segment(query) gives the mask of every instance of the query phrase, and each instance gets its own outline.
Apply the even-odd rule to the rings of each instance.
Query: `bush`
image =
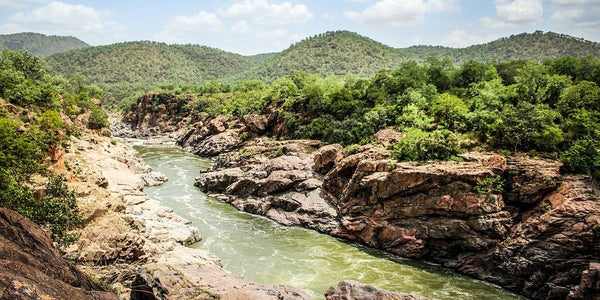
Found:
[[[392,156],[395,160],[403,161],[443,160],[450,160],[456,155],[460,153],[460,139],[456,134],[446,129],[438,130],[431,132],[425,132],[418,129],[407,129],[406,136],[402,139],[393,147]]]
[[[92,109],[91,113],[88,119],[88,128],[97,130],[103,128],[108,128],[110,125],[108,118],[106,114],[102,109],[98,108],[93,108],[95,109]]]
[[[499,193],[503,192],[505,182],[500,175],[496,175],[498,176],[489,177],[482,180],[477,183],[474,188],[474,191],[479,194],[494,193]]]
[[[33,219],[36,223],[41,224],[50,230],[53,240],[61,244],[69,244],[74,241],[74,236],[67,233],[67,230],[80,223],[82,220],[78,213],[78,209],[76,203],[75,193],[66,186],[64,175],[57,175],[50,178],[46,186],[46,195],[35,214]]]
[[[75,193],[68,188],[64,181],[66,179],[61,175],[51,177],[46,186],[46,196],[38,202],[34,197],[30,189],[24,185],[21,185],[9,171],[5,170],[0,170],[0,205],[19,212],[22,215],[30,219],[48,230],[53,240],[62,245],[67,245],[74,241],[74,236],[67,233],[67,231],[81,222],[76,203]]]
[[[600,178],[600,141],[591,137],[587,137],[585,138],[579,139],[572,143],[570,147],[561,154],[560,159],[564,163],[562,170],[568,173],[573,173],[591,175],[597,178]]]

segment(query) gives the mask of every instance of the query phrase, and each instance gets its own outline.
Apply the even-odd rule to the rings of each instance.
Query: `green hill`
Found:
[[[353,32],[345,31],[337,31],[323,33],[306,39],[275,55],[256,67],[234,77],[234,81],[258,78],[268,81],[291,74],[296,70],[300,70],[325,76],[335,75],[340,76],[351,74],[364,77],[373,75],[380,69],[396,67],[401,61],[402,56],[395,49]]]
[[[37,33],[18,33],[16,34],[0,35],[0,49],[7,49],[15,51],[25,50],[37,56],[46,56],[75,49],[89,47],[88,44],[74,37],[58,36],[49,36]]]
[[[77,74],[83,75],[88,83],[94,83],[112,93],[118,99],[130,92],[137,89],[149,89],[162,85],[196,85],[206,81],[232,76],[248,69],[262,61],[262,57],[250,58],[209,47],[194,45],[168,45],[164,43],[143,41],[121,43],[104,46],[92,47],[51,55],[47,59],[54,72],[66,76]]]
[[[453,48],[437,46],[414,46],[398,50],[410,59],[420,61],[432,56],[445,57],[449,57],[454,63],[461,64],[470,60],[475,60],[485,62],[514,60],[521,59],[537,61],[541,62],[546,59],[566,56],[583,57],[591,54],[600,57],[600,43],[588,41],[581,38],[577,38],[566,35],[549,32],[537,31],[533,33],[522,33],[503,38],[484,44],[475,45],[464,48]]]
[[[547,58],[570,56],[600,55],[600,44],[556,33],[539,31],[514,35],[484,44],[461,48],[453,48],[437,46],[418,46],[396,49],[355,33],[347,31],[334,31],[309,37],[281,52],[244,56],[208,47],[195,45],[170,45],[154,42],[128,42],[105,46],[91,47],[51,55],[47,59],[54,72],[66,76],[81,74],[85,76],[88,83],[93,83],[108,91],[106,99],[121,99],[138,90],[148,91],[161,86],[173,86],[198,85],[209,80],[217,80],[228,83],[234,83],[250,79],[259,79],[269,82],[298,70],[325,76],[342,76],[350,74],[365,77],[371,76],[381,69],[392,69],[407,61],[422,62],[430,56],[449,57],[452,62],[459,65],[471,59],[486,62],[522,59],[542,61]]]

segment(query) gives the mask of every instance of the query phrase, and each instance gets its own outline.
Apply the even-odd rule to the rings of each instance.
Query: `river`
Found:
[[[212,161],[189,154],[174,146],[159,146],[135,145],[145,163],[168,177],[169,181],[161,186],[145,188],[145,192],[152,198],[171,208],[179,215],[188,219],[199,229],[204,240],[192,246],[208,250],[222,261],[224,269],[258,283],[291,285],[299,288],[310,294],[315,299],[324,299],[323,293],[331,286],[344,279],[351,279],[370,284],[386,290],[419,294],[434,299],[523,299],[494,285],[470,278],[432,264],[405,259],[380,251],[297,227],[285,227],[263,217],[240,212],[228,204],[221,203],[207,196],[193,185],[196,176],[211,165]]]

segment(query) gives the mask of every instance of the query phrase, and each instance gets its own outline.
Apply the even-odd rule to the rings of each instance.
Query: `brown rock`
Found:
[[[331,145],[327,145],[320,148],[315,152],[314,157],[314,167],[316,171],[322,174],[326,174],[330,170],[331,170],[336,163],[340,161],[344,157],[343,152],[343,147],[339,144],[333,144]]]
[[[96,185],[102,188],[108,188],[109,182],[106,178],[107,177],[101,177],[96,180]]]
[[[404,133],[400,132],[395,128],[386,128],[381,130],[374,134],[374,138],[376,142],[381,144],[382,145],[387,148],[388,147],[396,143],[402,139],[405,135]]]
[[[209,121],[206,125],[211,135],[212,134],[216,134],[224,132],[227,128],[227,119],[228,119],[226,115],[220,115],[215,118]]]
[[[325,294],[327,300],[426,300],[428,299],[422,296],[403,293],[395,293],[379,289],[374,286],[365,284],[350,280],[344,280],[333,286],[328,289]]]
[[[141,269],[136,276],[131,286],[130,300],[164,300],[168,299],[168,292],[162,285],[159,279],[155,279],[145,270]]]
[[[268,119],[266,115],[247,114],[249,115],[244,115],[242,119],[245,125],[248,126],[249,130],[253,132],[258,134],[263,133],[266,129],[268,125]]]
[[[529,204],[538,202],[546,195],[557,187],[560,182],[560,168],[562,164],[560,162],[541,159],[536,160],[528,157],[516,157],[508,160],[507,163],[506,201],[520,202]]]
[[[600,299],[600,263],[596,262],[591,262],[588,267],[582,272],[580,284],[573,289],[569,294],[568,299],[571,300],[583,300]]]
[[[63,259],[48,236],[39,226],[15,212],[4,208],[0,208],[0,265],[0,299],[119,299],[114,295],[106,292],[70,263]]]

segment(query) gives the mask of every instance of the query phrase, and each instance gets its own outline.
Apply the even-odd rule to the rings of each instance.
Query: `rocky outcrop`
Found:
[[[426,300],[428,299],[419,295],[414,295],[403,293],[395,293],[379,289],[371,285],[364,284],[350,280],[344,280],[333,286],[326,291],[325,296],[327,300]]]
[[[145,95],[139,98],[130,108],[124,118],[125,123],[130,125],[134,130],[142,132],[153,133],[153,128],[161,124],[161,131],[164,132],[176,131],[178,124],[183,121],[183,118],[187,117],[187,112],[183,107],[190,101],[189,97],[163,93]]]
[[[119,299],[95,283],[86,275],[80,271],[72,264],[66,261],[59,253],[46,233],[39,226],[16,212],[0,207],[0,299]]]
[[[174,214],[172,209],[162,206],[160,202],[150,199],[142,190],[145,185],[164,179],[142,163],[136,151],[123,142],[113,142],[108,138],[84,136],[80,139],[73,139],[73,147],[79,151],[68,153],[66,158],[72,168],[69,175],[70,184],[78,193],[78,203],[86,226],[80,230],[77,242],[66,249],[66,256],[75,261],[87,272],[108,283],[122,298],[133,297],[137,299],[162,299],[166,294],[168,299],[226,298],[232,295],[240,295],[240,300],[255,296],[259,299],[309,299],[308,295],[292,287],[259,285],[233,275],[223,270],[218,259],[203,250],[185,247],[200,240],[199,231],[186,220]],[[102,187],[90,183],[100,178],[107,183]]]
[[[594,216],[600,211],[596,182],[578,177],[565,177],[559,174],[560,164],[552,160],[534,159],[523,156],[507,159],[498,155],[473,153],[463,155],[463,162],[400,163],[389,158],[389,151],[382,147],[370,145],[359,147],[355,154],[344,155],[339,145],[305,147],[296,152],[286,150],[286,145],[303,145],[307,141],[268,141],[259,137],[238,145],[239,150],[219,154],[214,167],[198,177],[195,183],[206,192],[247,212],[264,215],[282,224],[303,226],[336,236],[359,241],[367,245],[406,257],[433,261],[478,278],[493,282],[532,298],[563,299],[580,283],[581,275],[590,262],[599,260]]]
[[[222,201],[230,203],[241,210],[256,214],[264,215],[282,224],[303,226],[323,232],[337,232],[340,228],[337,219],[337,212],[330,203],[328,196],[321,191],[323,176],[314,171],[313,151],[321,144],[315,141],[270,141],[266,139],[256,139],[246,145],[243,151],[223,154],[219,158],[211,171],[201,174],[196,180],[196,185]],[[235,162],[240,164],[236,167],[226,167]],[[228,164],[219,164],[225,160]]]
[[[573,300],[578,299],[587,300],[596,299],[600,299],[600,262],[593,262],[589,264],[587,269],[582,272],[580,284],[570,291],[568,298]]]
[[[532,158],[522,155],[507,159],[495,154],[471,153],[461,155],[463,162],[400,163],[392,160],[386,147],[403,137],[402,133],[390,128],[375,134],[377,144],[359,147],[354,153],[345,154],[339,145],[322,146],[319,142],[297,141],[276,141],[257,136],[262,133],[280,136],[288,133],[276,111],[264,117],[253,115],[238,120],[227,116],[227,121],[210,119],[197,122],[178,140],[185,150],[215,159],[214,167],[197,177],[196,184],[206,192],[247,212],[264,215],[282,224],[303,226],[336,236],[350,239],[406,257],[433,261],[475,277],[489,281],[535,299],[563,299],[569,295],[583,299],[595,293],[588,269],[591,263],[600,261],[598,215],[600,215],[598,183],[588,178],[563,176],[559,173],[560,163],[552,160]]]

